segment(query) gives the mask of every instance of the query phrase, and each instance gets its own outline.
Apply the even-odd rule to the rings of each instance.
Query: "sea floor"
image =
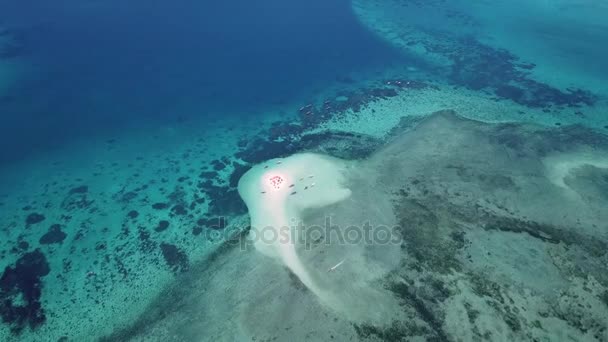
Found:
[[[368,220],[374,225],[394,225],[404,239],[404,244],[375,245],[362,243],[328,244],[315,240],[300,246],[298,252],[311,276],[322,284],[323,290],[331,294],[332,304],[326,305],[279,264],[250,248],[244,248],[238,237],[195,265],[196,273],[186,274],[160,294],[135,324],[106,338],[110,340],[195,340],[197,336],[215,340],[284,340],[296,337],[306,340],[592,340],[606,340],[606,263],[608,242],[605,221],[606,156],[607,138],[581,128],[545,128],[537,125],[487,124],[465,119],[450,111],[438,112],[394,135],[392,141],[363,160],[354,162],[348,176],[352,196],[345,202],[310,214],[304,226],[322,225],[327,216],[339,230]],[[342,267],[332,273],[326,270],[340,260],[347,260]],[[580,140],[581,133],[589,138]]]
[[[439,26],[430,28],[424,23],[403,25],[403,12],[412,18],[443,2],[354,1],[353,10],[365,25],[417,62],[316,90],[314,99],[279,105],[257,115],[198,120],[192,116],[171,125],[133,127],[120,134],[103,134],[8,165],[0,170],[0,263],[1,341],[177,341],[292,340],[321,341],[471,340],[608,341],[608,196],[608,91],[601,63],[572,63],[572,51],[524,48],[540,39],[550,46],[559,46],[541,33],[525,44],[497,28],[489,28],[488,8],[463,11],[461,4],[437,13]],[[349,160],[351,199],[307,215],[307,225],[320,224],[323,217],[332,217],[340,228],[368,220],[392,226],[404,241],[382,249],[366,244],[342,245],[309,244],[297,250],[308,268],[340,305],[324,305],[284,266],[264,256],[243,242],[249,230],[249,217],[236,189],[239,178],[254,164],[306,150]],[[0,59],[0,94],[11,78],[3,70],[18,70]],[[598,37],[607,29],[599,18],[585,36]],[[561,2],[565,7],[551,7],[561,20],[568,20],[569,2]],[[326,270],[347,255],[351,257],[333,273]],[[459,26],[459,35],[444,34]]]

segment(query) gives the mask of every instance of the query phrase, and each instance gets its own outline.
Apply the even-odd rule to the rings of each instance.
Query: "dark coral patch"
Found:
[[[19,240],[17,247],[22,251],[26,251],[29,247],[29,243],[25,241],[21,240],[20,242]]]
[[[37,328],[47,320],[40,300],[43,287],[41,278],[50,273],[50,267],[44,254],[38,249],[32,252],[24,254],[16,263],[14,267],[7,266],[0,278],[0,316],[3,322],[9,325],[11,330],[14,334],[19,334],[22,330],[28,326],[33,329]]]
[[[495,93],[498,96],[503,98],[507,98],[511,99],[516,102],[521,102],[525,100],[525,93],[523,89],[514,86],[508,85],[501,85],[496,88]]]
[[[218,177],[218,173],[214,171],[204,171],[199,174],[199,178],[206,179],[214,179]]]
[[[289,141],[283,141],[265,140],[260,138],[251,142],[247,148],[236,153],[235,156],[249,163],[256,164],[271,159],[288,155],[292,150]]]
[[[166,203],[160,203],[160,202],[152,205],[152,208],[157,210],[161,210],[166,209],[170,206]]]
[[[61,230],[61,226],[58,224],[54,224],[50,227],[49,231],[42,236],[39,241],[40,244],[45,245],[51,244],[62,243],[63,241],[67,236],[68,235]]]
[[[88,187],[84,186],[80,186],[71,190],[62,202],[61,207],[63,209],[69,211],[77,209],[85,209],[90,207],[93,202],[92,200],[88,200],[87,195],[88,191]]]
[[[300,125],[294,124],[290,122],[274,122],[269,130],[269,138],[274,140],[283,137],[292,136],[300,134],[302,130],[302,126]]]
[[[139,215],[139,213],[135,210],[131,210],[127,215],[130,219],[134,219],[138,217]]]
[[[172,271],[176,273],[182,272],[187,270],[189,266],[189,262],[186,253],[174,245],[166,243],[161,243],[160,247],[164,258],[166,262]]]
[[[138,194],[134,191],[124,192],[119,198],[119,201],[125,203],[130,201],[136,198]]]
[[[358,159],[367,157],[378,148],[382,141],[378,139],[364,135],[347,132],[324,132],[316,134],[307,134],[300,136],[298,140],[277,142],[271,140],[257,139],[246,148],[236,153],[236,157],[251,163],[259,163],[270,159],[287,156],[297,152],[307,151],[312,152],[322,152],[339,158],[352,159]],[[236,187],[241,175],[237,174],[231,177],[231,186]],[[244,166],[237,170],[240,172],[244,170]]]
[[[197,184],[198,188],[205,192],[206,195],[210,198],[209,205],[209,214],[216,217],[245,214],[247,211],[245,204],[241,199],[236,189],[231,187],[214,185],[210,180],[202,182],[202,181]]]
[[[211,198],[209,205],[209,212],[211,215],[221,217],[231,215],[239,215],[247,213],[247,209],[236,189],[216,188],[208,193]]]
[[[83,186],[76,187],[70,190],[69,194],[83,194],[88,192],[88,186],[82,185]]]
[[[250,166],[245,165],[241,164],[235,162],[234,164],[233,162],[234,169],[229,178],[229,184],[230,186],[235,188],[238,186],[238,182],[242,176],[243,175],[250,169]]]
[[[28,226],[39,223],[45,220],[45,216],[41,214],[37,213],[30,213],[26,218],[26,225]]]
[[[226,166],[222,161],[218,160],[214,160],[211,162],[214,170],[218,171],[222,170],[226,168]]]
[[[163,220],[161,220],[158,224],[156,228],[154,230],[157,232],[161,232],[165,230],[169,227],[169,221]]]
[[[186,208],[183,205],[179,204],[177,205],[176,205],[171,208],[171,212],[173,215],[177,215],[182,216],[187,214],[188,212]]]
[[[140,247],[143,252],[148,253],[152,252],[156,248],[156,244],[150,237],[150,233],[140,226],[139,228],[138,226],[138,237],[140,241]]]
[[[547,108],[553,105],[575,107],[582,105],[593,105],[597,100],[597,96],[585,90],[569,88],[564,91],[532,79],[528,75],[530,70],[534,68],[534,64],[522,64],[518,61],[518,57],[506,50],[492,48],[472,38],[465,38],[456,42],[464,48],[458,53],[453,53],[453,46],[436,43],[425,42],[425,46],[432,51],[444,54],[454,62],[448,77],[454,83],[475,90],[487,89],[494,92],[499,98],[508,99],[525,106],[533,108]]]
[[[352,160],[365,158],[372,154],[382,143],[381,140],[369,136],[348,132],[336,132],[333,131],[315,134],[309,134],[302,136],[297,145],[297,150],[304,151],[321,152],[338,158]]]

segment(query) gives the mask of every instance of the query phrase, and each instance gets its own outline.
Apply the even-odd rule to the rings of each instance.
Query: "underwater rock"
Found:
[[[155,241],[154,241],[150,238],[150,234],[145,228],[140,226],[139,228],[138,226],[138,236],[140,243],[140,247],[143,252],[148,253],[153,252],[155,249],[157,245]]]
[[[214,179],[220,175],[215,171],[204,171],[199,174],[199,178],[206,179]]]
[[[245,148],[235,154],[235,157],[239,158],[246,162],[253,164],[263,162],[263,161],[289,154],[291,149],[288,141],[275,141],[259,138],[254,140]]]
[[[350,160],[363,158],[367,156],[383,143],[381,140],[365,135],[347,132],[333,131],[327,132],[300,135],[299,139],[293,139],[280,141],[266,140],[259,138],[250,143],[248,146],[235,154],[236,157],[252,164],[260,163],[264,161],[289,155],[298,152],[321,152],[336,157]],[[231,180],[231,187],[234,182],[236,175]]]
[[[161,220],[158,224],[156,228],[154,230],[157,232],[161,232],[165,230],[170,226],[169,221],[163,220]]]
[[[454,61],[448,76],[453,83],[478,91],[485,88],[492,89],[495,95],[503,99],[509,99],[519,104],[534,108],[545,108],[554,105],[563,105],[571,107],[581,105],[593,105],[597,100],[597,96],[583,89],[567,89],[565,92],[549,85],[529,78],[528,73],[535,65],[527,64],[521,65],[518,61],[518,57],[509,51],[502,49],[496,49],[471,38],[457,40],[454,44],[464,47],[460,52],[466,52],[465,55],[452,53],[453,46],[425,42],[437,52]]]
[[[160,202],[152,205],[152,208],[157,210],[161,210],[166,209],[170,206],[166,203],[160,203]]]
[[[25,241],[21,240],[23,241],[19,241],[17,247],[22,251],[26,251],[29,247],[29,243]]]
[[[187,214],[188,212],[184,206],[180,204],[177,204],[171,208],[171,215],[177,215],[182,216]]]
[[[430,87],[430,85],[425,82],[417,80],[401,79],[392,79],[394,80],[389,80],[385,82],[385,84],[397,87],[402,89],[406,89],[417,90],[424,89]]]
[[[139,215],[139,213],[135,210],[131,210],[127,215],[129,218],[134,219],[138,217]]]
[[[383,99],[397,96],[398,94],[396,90],[387,88],[377,88],[369,90],[369,94],[374,97]]]
[[[70,190],[69,193],[70,194],[83,194],[88,192],[88,186],[83,185],[78,187],[77,187]]]
[[[234,162],[233,165],[234,169],[229,178],[229,183],[230,187],[232,187],[236,188],[238,185],[238,181],[244,173],[245,174],[251,167],[249,166]]]
[[[160,247],[164,258],[167,264],[174,273],[182,272],[187,270],[189,266],[189,262],[186,253],[174,245],[167,243],[161,243]]]
[[[278,122],[274,122],[269,131],[269,137],[272,141],[283,137],[284,138],[291,136],[294,136],[300,134],[302,130],[302,126],[296,124],[290,123]]]
[[[222,170],[226,168],[226,166],[222,161],[218,160],[214,160],[210,163],[212,163],[213,167],[214,170],[218,171]]]
[[[70,190],[67,196],[63,200],[61,204],[61,208],[67,211],[70,211],[78,209],[84,209],[89,208],[93,201],[94,200],[89,201],[87,197],[88,191],[88,186],[81,186]]]
[[[246,209],[244,204],[238,195],[234,187],[214,185],[212,181],[206,181],[197,183],[198,188],[205,192],[205,193],[209,198],[209,215],[217,217],[232,215],[238,215],[246,213]]]
[[[46,318],[44,310],[40,301],[43,287],[42,278],[49,274],[51,270],[45,256],[40,250],[36,249],[35,251],[25,254],[18,260],[14,266],[7,266],[0,278],[0,316],[3,322],[9,325],[12,333],[19,334],[28,326],[33,329],[37,328],[45,322]]]
[[[383,144],[383,140],[361,134],[337,131],[331,131],[317,134],[309,134],[302,136],[297,145],[298,151],[322,152],[336,158],[350,160],[354,160],[366,158],[378,148]]]
[[[67,236],[67,234],[61,230],[61,226],[58,224],[54,224],[50,227],[49,231],[42,236],[39,241],[40,244],[45,245],[61,243]]]
[[[26,224],[29,228],[30,225],[33,225],[41,222],[45,220],[45,216],[41,214],[37,213],[30,213],[26,218]]]
[[[122,202],[128,202],[136,198],[137,196],[137,192],[133,191],[130,191],[125,193],[120,197],[119,201]]]
[[[509,98],[516,102],[524,101],[525,99],[524,100],[525,93],[523,89],[514,86],[508,85],[502,85],[498,87],[497,87],[495,91],[495,94],[500,97],[505,98]]]

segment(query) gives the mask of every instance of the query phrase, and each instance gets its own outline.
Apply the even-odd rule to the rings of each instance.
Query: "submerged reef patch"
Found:
[[[178,273],[186,271],[189,267],[189,263],[187,255],[184,251],[180,250],[177,246],[167,243],[161,243],[160,246],[162,253],[164,259],[169,267],[174,273]]]
[[[61,230],[61,225],[57,224],[53,224],[49,229],[49,231],[42,236],[39,241],[41,245],[55,244],[63,242],[67,236],[67,234]]]
[[[43,214],[37,213],[30,213],[26,218],[25,222],[27,227],[37,224],[45,220],[45,216]]]
[[[306,133],[333,118],[339,117],[348,111],[358,113],[365,107],[371,103],[379,100],[397,96],[401,92],[415,91],[436,87],[431,84],[420,80],[405,78],[393,78],[385,80],[380,84],[358,89],[338,92],[335,98],[324,99],[316,103],[308,103],[298,109],[298,122],[275,122],[269,129],[259,132],[256,139],[250,141],[244,140],[239,142],[240,151],[235,154],[236,157],[250,164],[256,164],[270,159],[282,157],[301,152],[316,152],[347,160],[362,159],[368,156],[385,141],[361,134],[343,131],[326,131],[319,133]]]
[[[585,89],[564,86],[561,88],[542,81],[534,74],[537,64],[522,59],[510,50],[485,42],[490,41],[505,44],[497,37],[503,38],[493,25],[487,25],[486,19],[481,19],[481,9],[471,11],[468,5],[446,1],[363,1],[354,1],[353,8],[363,22],[379,35],[402,50],[405,54],[415,60],[421,69],[457,86],[494,95],[497,100],[506,99],[530,108],[541,109],[547,113],[566,108],[576,108],[584,106],[592,106],[600,99],[597,95]],[[544,37],[540,35],[533,38],[550,40],[554,37]],[[546,63],[553,63],[548,57]],[[576,56],[575,62],[583,52]],[[516,17],[515,22],[522,18]]]
[[[49,274],[51,270],[45,256],[39,249],[25,254],[19,258],[14,266],[7,266],[0,278],[0,315],[4,323],[9,324],[13,333],[18,334],[28,327],[34,329],[43,324],[46,320],[46,316],[40,300],[43,287],[42,278]]]
[[[454,46],[426,42],[422,43],[433,52],[441,53],[451,59],[453,63],[450,68],[449,79],[454,83],[475,90],[487,89],[493,92],[497,97],[511,100],[519,104],[534,108],[547,108],[554,106],[578,107],[584,105],[592,105],[597,101],[597,97],[588,91],[581,89],[569,88],[563,91],[547,84],[529,78],[529,70],[535,66],[522,64],[517,56],[504,49],[497,49],[481,43],[476,39],[469,37],[453,41]],[[457,47],[458,53],[453,52]]]
[[[89,209],[94,201],[88,199],[88,186],[83,185],[74,188],[69,191],[67,195],[63,200],[61,204],[61,208],[66,211],[72,211],[84,209]]]

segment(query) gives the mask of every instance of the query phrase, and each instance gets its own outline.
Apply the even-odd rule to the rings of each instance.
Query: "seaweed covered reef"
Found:
[[[559,111],[569,108],[581,108],[595,105],[601,98],[593,91],[576,86],[556,86],[535,72],[539,63],[551,63],[550,58],[543,61],[530,61],[523,59],[509,48],[509,41],[504,42],[492,35],[500,34],[500,30],[490,26],[479,17],[483,15],[482,9],[488,11],[488,16],[497,14],[482,5],[475,12],[476,6],[464,3],[440,1],[372,1],[370,2],[354,2],[354,10],[368,27],[382,37],[401,49],[414,60],[420,60],[419,64],[427,71],[448,82],[452,85],[490,94],[498,100],[509,100],[528,108],[541,109],[547,112]],[[505,22],[514,25],[534,25],[518,17]],[[540,19],[532,28],[548,24]],[[577,81],[576,76],[572,74],[572,80]]]

